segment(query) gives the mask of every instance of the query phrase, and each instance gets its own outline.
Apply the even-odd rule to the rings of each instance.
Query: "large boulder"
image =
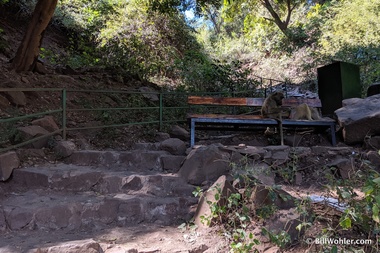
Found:
[[[45,116],[45,117],[32,121],[32,125],[36,125],[41,127],[45,129],[50,132],[53,132],[59,130],[59,128],[56,122],[55,121],[53,116]]]
[[[284,240],[280,242],[285,245],[290,245],[300,240],[301,236],[305,233],[305,226],[299,226],[305,223],[309,223],[311,219],[311,214],[305,214],[297,210],[297,208],[291,208],[288,210],[279,210],[273,215],[267,221],[265,228],[265,234],[269,236],[269,233],[273,235],[278,235],[285,232],[289,237],[289,242]],[[298,229],[301,228],[301,230]]]
[[[205,192],[204,192],[199,201],[195,215],[194,219],[194,223],[199,227],[208,227],[214,225],[217,218],[213,216],[212,210],[214,205],[221,207],[227,205],[227,200],[232,194],[237,192],[233,187],[228,180],[226,176],[222,176]]]
[[[170,136],[173,138],[178,138],[184,141],[189,141],[190,137],[190,136],[189,132],[185,129],[177,125],[174,125],[170,131]]]
[[[376,135],[380,135],[380,93],[363,99],[358,99],[352,100],[343,107],[335,111],[335,114],[338,120],[339,125],[343,128],[343,136],[345,143],[350,144],[360,143],[363,142],[366,136]]]
[[[8,91],[4,93],[8,98],[9,101],[13,104],[17,106],[25,106],[26,104],[26,97],[24,93],[25,92],[19,91]]]
[[[42,138],[37,140],[36,140],[29,145],[30,146],[37,149],[42,148],[47,146],[49,138],[51,138],[49,136],[43,137],[40,136],[48,135],[49,131],[39,126],[35,125],[32,125],[30,126],[21,127],[17,128],[18,132],[14,138],[14,142],[18,143],[28,141],[35,138],[40,137]]]
[[[217,180],[216,179],[228,173],[230,169],[230,162],[231,154],[220,145],[222,144],[215,144],[207,146],[202,146],[196,149],[193,149],[186,158],[183,164],[178,173],[182,177],[189,183],[195,185],[200,185],[204,182]]]
[[[162,141],[160,147],[163,150],[167,151],[172,154],[175,155],[184,155],[186,150],[186,144],[181,140],[177,138],[169,138],[169,139]]]
[[[260,209],[264,210],[270,206],[276,206],[276,208],[280,210],[292,208],[296,206],[297,200],[284,190],[266,186],[264,185],[257,185],[252,188],[252,193],[250,197],[251,207],[253,211],[257,211]]]
[[[54,148],[55,153],[58,158],[64,158],[69,157],[76,149],[76,144],[70,141],[61,141],[57,143],[57,144]]]

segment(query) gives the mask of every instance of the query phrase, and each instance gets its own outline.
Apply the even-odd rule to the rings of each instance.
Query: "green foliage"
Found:
[[[372,83],[379,81],[380,72],[379,33],[379,0],[364,1],[356,0],[354,1],[308,1],[303,4],[299,3],[293,11],[286,35],[280,31],[269,18],[267,9],[257,1],[229,1],[223,7],[219,26],[221,27],[219,35],[206,27],[201,27],[199,37],[208,51],[216,58],[223,60],[239,60],[252,66],[257,75],[279,79],[289,79],[293,82],[316,82],[316,68],[329,63],[333,60],[337,60],[354,63],[360,66],[362,83],[365,89]],[[280,13],[286,9],[279,9]]]
[[[247,196],[239,193],[232,193],[227,199],[222,193],[221,188],[217,186],[214,190],[217,190],[214,196],[215,202],[206,199],[206,203],[210,206],[211,212],[210,216],[206,217],[202,216],[201,221],[206,224],[210,225],[212,219],[216,223],[224,227],[225,231],[224,233],[231,241],[230,247],[232,252],[246,253],[251,252],[258,252],[254,246],[260,243],[253,235],[249,230],[249,227],[251,220],[249,213],[250,213]],[[225,205],[221,205],[220,203],[225,203]]]
[[[199,52],[193,51],[187,51],[182,59],[176,59],[175,65],[183,82],[187,85],[188,90],[197,91],[220,92],[230,92],[247,90],[252,88],[248,88],[249,83],[248,80],[248,72],[241,70],[240,62],[222,63],[214,63],[210,58]],[[258,85],[254,83],[253,85]]]
[[[99,43],[100,49],[104,54],[104,60],[106,64],[111,66],[116,64],[121,67],[129,69],[130,72],[138,74],[142,78],[146,79],[152,76],[159,75],[163,76],[172,74],[171,66],[174,58],[178,58],[180,54],[195,44],[195,41],[188,35],[187,30],[182,20],[176,16],[167,15],[156,13],[148,13],[146,7],[140,2],[136,1],[132,1],[126,4],[110,17],[109,21],[106,22],[97,39]],[[186,39],[188,44],[184,43]]]
[[[338,226],[333,228],[329,231],[325,231],[327,237],[331,238],[335,235],[340,235],[341,230],[355,231],[361,233],[364,237],[362,238],[372,239],[373,243],[372,246],[368,246],[368,252],[378,252],[375,245],[378,245],[378,238],[380,231],[379,206],[380,208],[380,174],[371,168],[371,164],[369,164],[364,160],[361,169],[355,172],[355,176],[353,179],[345,181],[335,180],[331,181],[332,188],[338,196],[341,202],[347,204],[345,209],[340,218]],[[364,197],[360,197],[357,195],[358,187],[360,187]]]
[[[194,196],[194,197],[198,197],[202,196],[203,192],[202,187],[201,189],[198,185],[196,188],[192,193]]]
[[[333,5],[323,15],[326,19],[324,23],[321,27],[321,36],[319,42],[320,48],[319,53],[326,59],[331,59],[349,62],[359,65],[361,68],[362,81],[364,88],[368,87],[370,84],[380,80],[380,33],[380,18],[378,14],[380,10],[380,0],[374,0],[364,1],[356,0],[350,1],[333,1]]]
[[[291,240],[290,236],[286,231],[282,231],[278,233],[275,233],[270,231],[265,228],[262,229],[264,235],[267,235],[269,238],[271,242],[275,243],[278,247],[283,248],[289,243],[291,242]]]
[[[289,158],[290,158],[287,162],[285,167],[274,168],[277,174],[287,183],[294,183],[295,178],[297,173],[299,169],[299,158],[295,152],[290,152],[289,154]]]
[[[82,36],[73,35],[72,45],[72,51],[81,56],[83,64],[91,64],[90,57],[94,57],[92,64],[101,64],[113,68],[127,69],[130,73],[138,75],[141,79],[148,79],[156,77],[163,78],[177,78],[178,71],[173,66],[174,60],[179,59],[189,50],[199,52],[200,48],[191,33],[183,18],[178,12],[164,13],[152,11],[150,2],[145,0],[123,1],[119,0],[109,1],[72,1],[61,3],[57,16],[65,26],[73,30],[76,34],[80,33],[88,41],[92,41],[92,44],[82,40]],[[92,49],[96,46],[97,50]]]
[[[273,22],[274,18],[267,3],[255,0],[247,1],[223,1],[139,0],[124,1],[120,0],[61,0],[58,5],[53,20],[53,24],[60,26],[69,34],[69,51],[62,54],[45,51],[42,56],[54,63],[63,65],[67,64],[74,68],[86,66],[106,66],[113,69],[124,70],[145,79],[153,80],[161,84],[165,82],[184,87],[188,90],[239,90],[253,69],[255,75],[281,80],[288,79],[295,83],[316,81],[316,67],[330,63],[333,59],[360,65],[362,82],[365,89],[369,84],[380,81],[380,37],[379,33],[380,27],[379,12],[380,0],[354,1],[342,0],[316,1],[290,0],[292,10],[289,23],[286,19],[289,10],[286,1],[269,1],[285,27],[279,30],[279,23]],[[28,1],[0,0],[0,4],[15,7],[17,18],[30,15],[37,1]],[[182,11],[190,9],[194,10],[197,18],[196,34],[188,24]],[[251,70],[246,72],[240,69]]]

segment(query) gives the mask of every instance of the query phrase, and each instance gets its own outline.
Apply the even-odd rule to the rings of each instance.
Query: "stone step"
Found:
[[[65,161],[70,164],[86,166],[95,165],[99,165],[106,167],[113,168],[117,166],[123,167],[125,170],[142,171],[162,171],[177,172],[186,156],[177,155],[173,155],[166,151],[147,151],[143,150],[123,151],[108,151],[88,150],[74,151]]]
[[[123,193],[111,194],[100,194],[92,191],[84,192],[79,192],[55,191],[47,189],[33,189],[20,193],[8,193],[2,197],[0,208],[0,231],[4,231],[5,229],[18,230],[26,229],[31,230],[73,230],[109,226],[125,226],[134,225],[142,223],[156,223],[164,225],[177,224],[181,221],[188,220],[193,214],[190,207],[197,203],[197,199],[193,197],[159,197],[141,194],[137,195],[132,195]]]
[[[7,185],[7,188],[18,192],[23,189],[27,190],[36,188],[43,189],[51,189],[57,191],[73,192],[92,191],[101,194],[121,193],[132,194],[141,194],[162,197],[173,196],[192,196],[194,186],[185,183],[183,179],[176,174],[152,171],[148,172],[137,172],[127,171],[122,167],[117,167],[112,169],[101,167],[82,166],[67,164],[53,164],[48,166],[44,165],[42,166],[22,168],[14,170],[13,177]]]

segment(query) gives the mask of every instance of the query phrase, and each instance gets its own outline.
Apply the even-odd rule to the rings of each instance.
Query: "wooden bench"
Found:
[[[279,124],[276,120],[268,118],[263,118],[260,114],[252,115],[243,114],[239,115],[211,114],[189,114],[188,117],[190,121],[190,143],[193,147],[195,143],[195,129],[208,129],[200,126],[213,125],[219,125],[221,124],[235,127],[230,130],[235,130],[241,126],[248,126],[252,125],[265,126],[276,126]],[[190,96],[188,98],[188,104],[191,105],[228,106],[244,106],[261,108],[265,98],[248,98],[226,97],[212,97]],[[283,119],[281,124],[285,127],[325,127],[330,129],[331,138],[331,142],[334,147],[336,144],[336,137],[335,133],[336,129],[336,124],[335,120],[328,118],[323,118],[320,120],[301,120]],[[300,104],[305,103],[312,107],[321,108],[321,101],[318,99],[292,98],[284,98],[282,107],[295,107]]]

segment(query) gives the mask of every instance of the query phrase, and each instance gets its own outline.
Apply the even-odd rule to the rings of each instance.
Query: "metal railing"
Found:
[[[16,107],[16,112],[10,113],[4,116],[5,112],[1,112],[0,119],[0,153],[21,147],[47,137],[60,134],[65,141],[67,137],[67,132],[90,129],[99,129],[121,127],[135,125],[149,125],[156,124],[158,130],[162,130],[165,124],[174,123],[186,122],[186,115],[189,111],[191,107],[187,104],[187,97],[191,95],[232,96],[258,96],[255,89],[242,91],[210,92],[145,92],[133,90],[84,90],[60,88],[0,88],[0,93],[13,93],[22,92],[27,94],[32,93],[28,99],[32,99],[36,100],[34,104],[39,104],[42,110],[35,112],[36,108],[25,106]],[[18,143],[10,143],[9,139],[19,126],[29,125],[31,121],[46,115],[52,115],[58,121],[59,129],[49,133]],[[90,126],[71,126],[70,121],[74,122],[79,120],[82,114],[90,114],[87,118],[101,121],[103,123]],[[44,97],[48,97],[52,97],[54,101],[44,101]],[[94,97],[97,98],[95,102],[89,100]],[[96,95],[89,96],[90,93],[96,93]],[[44,93],[49,93],[49,96],[44,96]],[[44,106],[48,109],[43,111]],[[106,106],[108,100],[110,105]],[[114,99],[110,98],[114,95]]]

